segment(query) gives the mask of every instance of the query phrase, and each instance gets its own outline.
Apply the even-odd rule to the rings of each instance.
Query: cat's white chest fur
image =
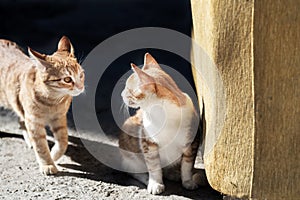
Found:
[[[153,141],[159,145],[159,152],[162,165],[168,165],[180,159],[181,156],[186,147],[192,142],[190,136],[189,136],[191,128],[190,129],[192,118],[194,117],[193,106],[191,101],[187,95],[187,101],[186,105],[182,106],[178,106],[173,104],[166,100],[158,100],[150,104],[143,109],[143,123],[147,136],[151,138]]]

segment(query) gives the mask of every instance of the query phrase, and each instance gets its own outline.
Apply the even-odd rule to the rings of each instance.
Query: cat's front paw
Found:
[[[158,195],[156,194],[161,194],[165,189],[165,188],[164,184],[156,182],[157,181],[149,181],[147,188],[147,191],[151,194]]]
[[[183,182],[182,183],[183,187],[186,189],[190,190],[194,190],[198,188],[198,184],[192,180],[188,180]]]
[[[40,170],[42,174],[47,175],[52,175],[57,174],[58,170],[55,165],[44,165],[40,167]]]

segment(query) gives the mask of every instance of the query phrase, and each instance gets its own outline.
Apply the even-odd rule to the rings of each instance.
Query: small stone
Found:
[[[108,192],[105,192],[104,196],[107,197],[111,196],[110,195],[110,192],[106,191]]]

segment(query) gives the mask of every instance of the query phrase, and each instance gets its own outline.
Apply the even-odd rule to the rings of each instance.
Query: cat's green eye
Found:
[[[70,83],[72,82],[72,78],[70,77],[65,77],[63,80],[65,81],[63,82]]]

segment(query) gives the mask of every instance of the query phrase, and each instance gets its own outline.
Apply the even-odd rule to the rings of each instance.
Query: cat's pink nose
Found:
[[[84,89],[84,84],[76,84],[75,86],[80,90]]]

